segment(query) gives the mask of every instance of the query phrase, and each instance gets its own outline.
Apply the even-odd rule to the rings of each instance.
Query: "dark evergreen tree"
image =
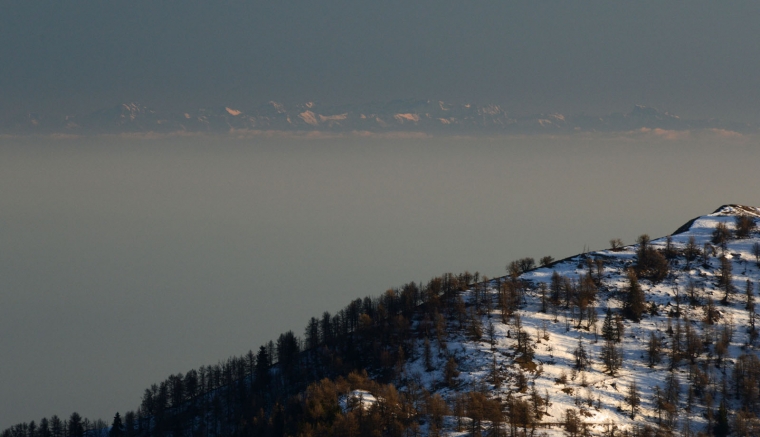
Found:
[[[57,415],[53,415],[50,420],[50,424],[51,434],[52,437],[64,437],[64,423]]]
[[[729,435],[730,430],[728,416],[728,411],[725,399],[722,399],[719,407],[715,425],[714,424],[713,432],[716,437],[725,437]]]
[[[600,354],[600,358],[604,366],[606,372],[615,377],[615,375],[622,365],[622,354],[613,340],[606,340],[601,349]]]
[[[71,414],[68,423],[68,437],[83,437],[85,432],[84,425],[81,416],[75,412]]]
[[[629,284],[624,303],[623,310],[626,317],[636,322],[639,322],[646,309],[645,295],[634,272],[629,270],[627,275]]]
[[[38,436],[41,437],[51,437],[51,431],[49,426],[49,422],[47,418],[42,418],[39,425],[38,432]]]
[[[256,357],[256,371],[254,384],[257,389],[261,393],[268,389],[271,377],[270,374],[270,358],[266,347],[262,345],[260,347]]]
[[[579,337],[578,347],[573,352],[575,364],[575,368],[579,370],[585,370],[590,364],[590,359],[583,343],[582,337]]]
[[[611,310],[608,306],[606,313],[605,318],[603,322],[602,329],[602,336],[605,340],[610,341],[619,341],[619,337],[616,331],[617,331]]]
[[[108,432],[109,437],[124,437],[124,426],[120,414],[117,412],[114,417],[109,434]]]
[[[128,411],[124,417],[124,437],[135,437],[137,434],[137,419],[136,415],[134,411]]]

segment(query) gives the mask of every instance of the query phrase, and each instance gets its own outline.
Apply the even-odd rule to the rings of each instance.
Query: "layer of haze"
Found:
[[[1,139],[0,148],[0,334],[0,428],[54,414],[65,417],[75,410],[86,417],[110,420],[115,412],[137,408],[144,389],[170,375],[246,352],[286,330],[301,334],[308,317],[342,308],[349,300],[446,272],[476,271],[491,276],[503,274],[505,263],[522,256],[570,256],[585,248],[605,248],[610,237],[632,242],[641,232],[662,237],[693,217],[730,202],[757,204],[759,150],[750,143],[695,139],[674,141],[592,137],[461,139],[261,139],[179,138],[159,140],[130,140],[114,138],[77,140]]]
[[[655,0],[628,2],[591,1],[577,2],[518,1],[465,2],[445,0],[397,1],[339,0],[327,2],[290,1],[286,2],[244,1],[223,2],[153,1],[108,2],[76,0],[63,2],[4,2],[0,16],[0,114],[33,111],[43,114],[85,112],[135,101],[163,111],[228,106],[245,110],[271,100],[289,103],[313,100],[329,104],[416,98],[498,104],[515,113],[551,112],[603,114],[628,110],[635,104],[649,105],[687,117],[715,117],[757,122],[760,111],[760,45],[756,42],[760,3],[755,1],[716,2],[712,1],[666,2]]]

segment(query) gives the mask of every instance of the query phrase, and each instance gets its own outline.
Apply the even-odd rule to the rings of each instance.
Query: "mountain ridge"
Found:
[[[314,102],[286,105],[273,101],[246,110],[225,106],[179,111],[158,111],[136,102],[125,103],[83,114],[69,114],[61,116],[48,116],[38,113],[20,113],[0,121],[0,133],[13,134],[52,134],[187,133],[231,133],[245,131],[400,132],[516,134],[599,132],[622,132],[656,130],[672,130],[677,131],[713,129],[742,133],[753,133],[760,130],[760,125],[711,119],[685,119],[647,106],[635,105],[629,113],[617,112],[602,116],[576,115],[565,115],[557,113],[542,113],[530,115],[512,115],[497,104],[478,105],[466,103],[448,103],[441,101],[408,99],[353,105],[324,106]]]

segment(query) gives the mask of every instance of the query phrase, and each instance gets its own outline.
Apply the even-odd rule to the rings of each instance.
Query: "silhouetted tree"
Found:
[[[68,437],[83,437],[85,431],[81,416],[75,412],[71,414],[68,423]]]
[[[108,432],[109,437],[124,437],[124,426],[120,414],[117,412],[114,417],[109,434]]]
[[[51,434],[52,437],[64,437],[64,430],[65,424],[57,415],[53,415],[50,420],[50,424]]]
[[[38,437],[51,437],[51,431],[49,426],[49,422],[47,418],[42,418],[40,421],[38,429]]]
[[[270,357],[266,347],[262,345],[260,347],[256,357],[256,364],[255,385],[259,392],[263,392],[268,389],[270,382]]]

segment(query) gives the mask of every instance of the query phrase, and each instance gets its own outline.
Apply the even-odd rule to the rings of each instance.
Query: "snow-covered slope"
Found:
[[[539,395],[540,431],[563,436],[563,431],[550,425],[563,422],[569,409],[575,411],[596,435],[615,427],[621,431],[645,424],[662,425],[679,435],[708,430],[717,420],[719,406],[723,401],[730,412],[740,411],[743,402],[735,396],[734,367],[741,354],[759,355],[758,340],[750,336],[750,313],[746,308],[746,281],[752,282],[756,297],[760,273],[755,252],[760,245],[760,236],[755,229],[745,238],[736,238],[736,218],[742,215],[756,222],[760,216],[760,208],[727,204],[711,214],[693,219],[671,236],[670,252],[666,253],[667,237],[653,239],[649,244],[661,254],[670,255],[668,275],[660,282],[639,279],[647,303],[646,312],[639,322],[623,318],[625,328],[620,343],[613,342],[623,356],[622,367],[613,375],[605,371],[600,355],[605,344],[602,329],[608,307],[613,315],[622,314],[630,283],[626,272],[636,265],[639,244],[583,254],[522,273],[516,280],[526,287],[517,314],[535,354],[531,362],[518,364],[516,317],[510,317],[504,324],[499,305],[499,289],[510,277],[489,280],[486,294],[492,303],[482,305],[479,314],[475,311],[476,289],[472,288],[463,295],[469,313],[480,319],[483,337],[477,342],[467,328],[459,329],[456,321],[448,320],[449,335],[442,344],[430,338],[433,371],[425,363],[423,341],[419,341],[415,360],[408,363],[405,372],[406,381],[415,381],[451,400],[459,392],[473,390],[487,391],[489,397],[522,399],[531,403]],[[577,285],[590,270],[598,285],[596,297],[590,305],[596,315],[597,323],[588,323],[588,312],[578,327],[579,309],[572,304],[566,309],[564,300],[542,312],[542,286],[551,294],[552,277],[555,272]],[[721,255],[732,268],[733,293],[722,303],[726,291],[721,286]],[[444,384],[445,365],[451,356],[458,364],[458,383],[454,388]],[[661,361],[650,368],[648,346],[652,332],[660,341]],[[655,392],[659,391],[663,400],[669,384],[675,415],[655,406]],[[626,397],[634,380],[641,398],[640,407],[633,417]],[[591,361],[585,370],[577,370],[575,352],[581,339]],[[713,233],[722,223],[732,234],[724,248],[713,242]],[[687,262],[684,252],[691,239],[700,251],[707,249],[709,253]],[[670,356],[674,346],[685,351],[688,335],[699,348],[680,353],[674,364]],[[707,321],[708,301],[714,303],[714,324]],[[493,384],[494,371],[504,381],[500,384]],[[728,347],[722,360],[721,337]],[[520,383],[524,375],[527,384]]]

